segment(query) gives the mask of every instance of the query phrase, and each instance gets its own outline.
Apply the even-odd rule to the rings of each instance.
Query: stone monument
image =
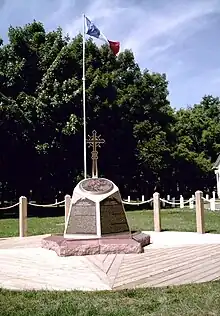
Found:
[[[120,194],[116,185],[109,180],[102,178],[94,178],[90,179],[86,179],[81,181],[74,189],[64,235],[65,238],[98,238],[108,234],[118,234],[130,232]]]
[[[118,187],[110,180],[103,178],[98,178],[98,167],[97,163],[98,157],[97,147],[106,142],[93,131],[92,136],[89,136],[87,142],[92,148],[92,178],[88,178],[80,181],[74,189],[71,201],[70,208],[63,236],[52,236],[44,238],[42,242],[42,247],[53,250],[60,256],[96,254],[105,253],[139,253],[143,251],[143,247],[150,243],[150,237],[142,233],[133,233],[130,231],[120,193]]]

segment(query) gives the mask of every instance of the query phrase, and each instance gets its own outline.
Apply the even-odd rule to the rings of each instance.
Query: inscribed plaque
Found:
[[[67,226],[66,234],[96,234],[96,215],[95,202],[92,201],[88,199],[80,199],[74,204],[73,204],[71,209]]]
[[[125,232],[129,231],[129,227],[127,221],[127,220],[122,203],[118,199],[118,197],[116,200],[116,196],[113,195],[100,202],[100,212],[101,228],[101,232],[102,234],[117,233]]]

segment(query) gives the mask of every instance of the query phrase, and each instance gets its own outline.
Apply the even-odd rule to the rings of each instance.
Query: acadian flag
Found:
[[[86,34],[88,34],[88,35],[96,38],[102,40],[107,43],[114,54],[115,55],[117,55],[120,49],[120,42],[116,42],[108,40],[105,36],[98,28],[98,27],[85,16],[86,25],[87,27]]]

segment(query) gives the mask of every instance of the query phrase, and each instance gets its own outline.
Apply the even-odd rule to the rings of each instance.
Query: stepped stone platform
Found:
[[[136,254],[144,252],[144,247],[150,244],[150,236],[146,234],[139,232],[131,233],[118,234],[102,236],[101,238],[85,239],[75,239],[65,238],[61,235],[53,235],[42,239],[41,246],[46,249],[55,251],[57,255],[62,257],[69,256],[79,256],[101,254]]]

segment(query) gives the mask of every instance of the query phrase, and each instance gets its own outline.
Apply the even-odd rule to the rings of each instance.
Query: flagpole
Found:
[[[86,104],[85,81],[85,14],[83,14],[83,73],[82,77],[83,89],[83,125],[84,129],[83,131],[84,149],[84,177],[86,180],[87,176],[87,161],[86,144]]]

